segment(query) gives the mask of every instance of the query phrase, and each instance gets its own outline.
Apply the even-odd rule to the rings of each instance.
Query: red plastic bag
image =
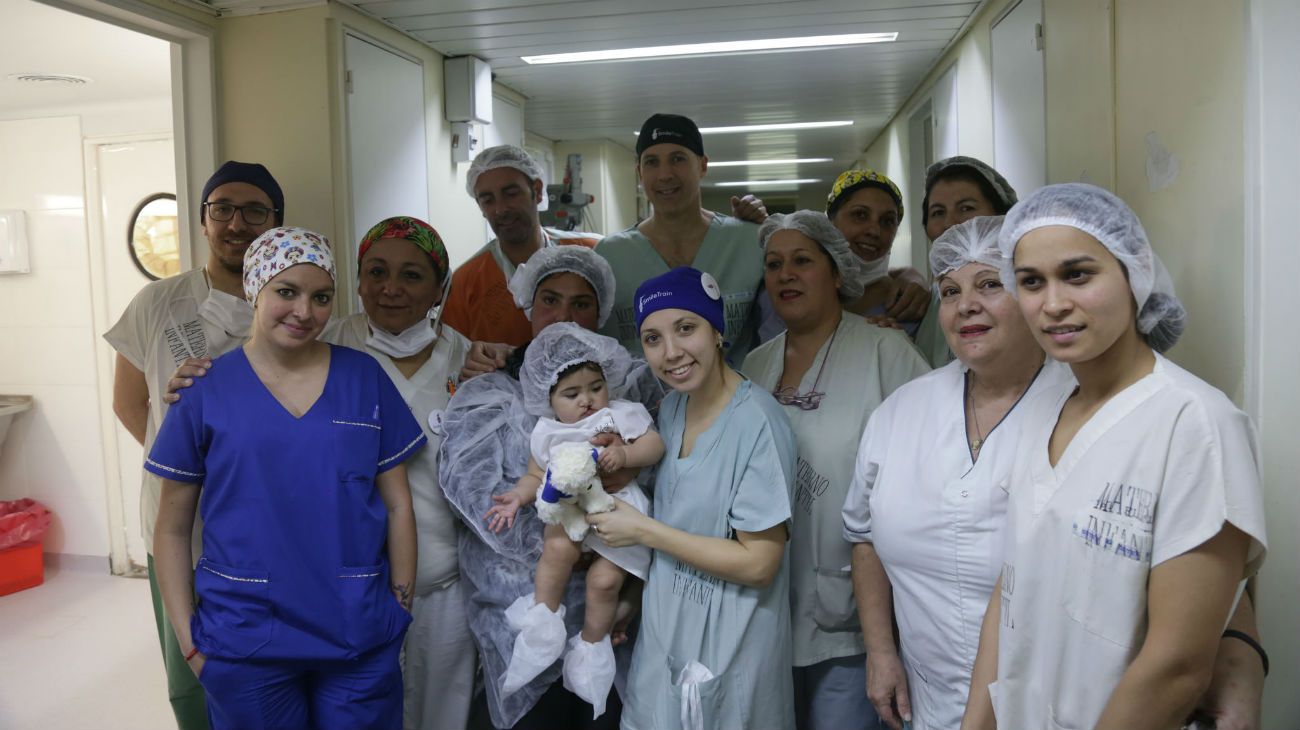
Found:
[[[26,541],[40,541],[50,526],[52,517],[50,511],[32,498],[13,501],[0,501],[0,551]]]

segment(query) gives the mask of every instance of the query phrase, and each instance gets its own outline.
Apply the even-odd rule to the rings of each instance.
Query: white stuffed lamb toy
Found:
[[[585,514],[612,511],[615,506],[614,498],[605,492],[597,469],[598,449],[585,444],[562,444],[553,449],[545,480],[539,488],[536,509],[543,523],[562,526],[569,538],[575,542],[582,542],[589,528],[585,518]]]

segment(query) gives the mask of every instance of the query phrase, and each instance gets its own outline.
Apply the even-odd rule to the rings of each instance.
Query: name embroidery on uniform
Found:
[[[721,582],[719,578],[701,572],[689,566],[679,562],[675,569],[673,585],[673,594],[699,605],[707,605],[715,589]]]
[[[1091,506],[1087,517],[1082,524],[1077,520],[1072,526],[1072,533],[1086,543],[1090,548],[1099,549],[1117,556],[1140,562],[1150,560],[1152,544],[1151,529],[1153,525],[1156,502],[1155,493],[1129,484],[1107,482]]]
[[[821,475],[806,461],[802,458],[798,458],[797,466],[794,503],[806,513],[810,514],[815,501],[826,492],[830,485],[829,480]]]

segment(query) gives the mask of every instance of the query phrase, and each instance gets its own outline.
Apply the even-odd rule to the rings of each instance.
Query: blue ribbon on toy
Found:
[[[563,492],[553,486],[551,482],[551,474],[550,469],[547,470],[542,492],[539,498],[544,502],[551,504],[556,504],[567,495]]]

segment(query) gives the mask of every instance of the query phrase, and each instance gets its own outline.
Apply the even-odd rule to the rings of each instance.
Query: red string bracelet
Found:
[[[184,657],[184,659],[187,663],[193,659],[199,652],[198,646],[193,647]]]

